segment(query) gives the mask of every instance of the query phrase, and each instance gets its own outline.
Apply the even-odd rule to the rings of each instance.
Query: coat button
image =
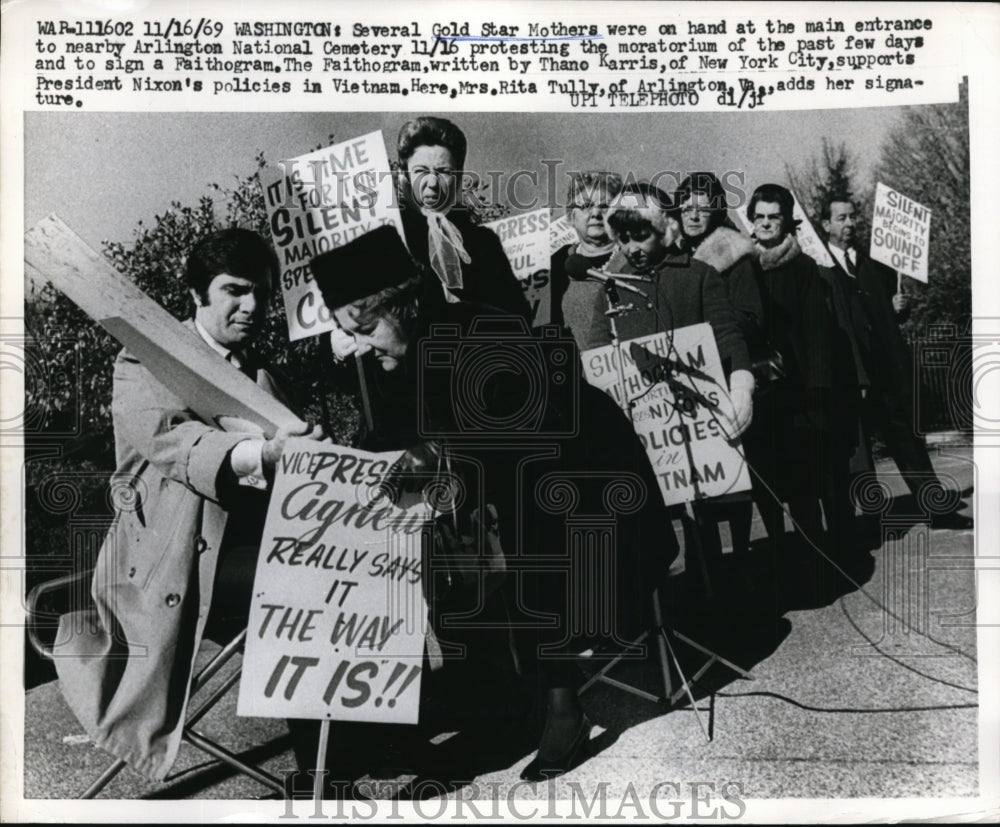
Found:
[[[170,593],[166,598],[165,602],[168,607],[172,608],[177,606],[180,602],[180,596],[175,593]]]
[[[198,536],[195,540],[195,549],[196,553],[201,554],[207,549],[208,545],[207,541],[201,536]]]

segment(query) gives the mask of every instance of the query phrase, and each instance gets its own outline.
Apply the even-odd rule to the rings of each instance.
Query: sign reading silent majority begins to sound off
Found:
[[[871,235],[870,257],[891,267],[899,273],[926,283],[928,279],[929,235],[932,210],[879,182],[877,185]]]

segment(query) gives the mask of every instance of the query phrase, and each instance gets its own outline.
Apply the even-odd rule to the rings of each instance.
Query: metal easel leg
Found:
[[[86,800],[95,798],[127,765],[124,760],[118,760],[112,765],[88,787],[86,791],[81,794],[80,799]]]
[[[278,778],[264,771],[245,763],[234,753],[224,748],[192,729],[186,728],[182,736],[183,739],[200,750],[229,765],[261,784],[280,794],[284,794],[284,786]]]
[[[676,706],[679,699],[686,695],[700,727],[708,742],[712,739],[714,704],[710,702],[708,727],[700,714],[705,711],[697,706],[691,687],[716,663],[723,665],[746,679],[755,679],[751,672],[742,668],[689,637],[673,629],[664,621],[658,589],[653,594],[653,626],[633,641],[631,645],[636,646],[647,640],[652,633],[656,636],[659,661],[664,692],[663,696],[657,696],[640,688],[611,677],[607,674],[622,662],[624,655],[616,656],[585,682],[579,690],[580,695],[599,681],[649,701],[672,707]],[[688,679],[681,666],[671,638],[690,647],[707,656],[708,660]],[[676,672],[681,686],[674,691],[671,666]]]

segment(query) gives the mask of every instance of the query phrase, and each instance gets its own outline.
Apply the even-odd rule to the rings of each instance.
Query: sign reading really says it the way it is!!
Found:
[[[295,341],[334,329],[333,320],[312,277],[308,262],[315,256],[340,246],[384,224],[393,224],[403,239],[403,230],[383,135],[377,131],[281,162],[277,167],[268,167],[261,171],[261,180],[271,235],[279,259],[282,289],[290,340]]]
[[[871,236],[870,257],[890,267],[900,273],[926,283],[928,278],[929,238],[931,210],[883,184],[877,183]]]
[[[620,376],[618,354],[612,345],[581,352],[584,371],[589,383],[609,394],[631,416],[635,431],[645,447],[667,506],[703,498],[751,489],[749,473],[738,446],[727,441],[726,432],[733,410],[711,325],[703,323],[620,343],[625,376]]]
[[[421,586],[421,538],[426,516],[423,502],[405,510],[374,494],[399,454],[372,454],[302,439],[289,440],[277,468],[255,578],[238,704],[238,715],[407,723],[417,723],[427,612]]]

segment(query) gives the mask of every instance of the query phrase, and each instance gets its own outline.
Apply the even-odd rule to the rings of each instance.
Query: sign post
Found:
[[[38,283],[49,281],[121,342],[160,382],[181,399],[206,422],[212,422],[227,430],[257,430],[272,435],[279,427],[301,425],[301,420],[280,402],[231,365],[222,360],[196,333],[188,329],[129,279],[116,271],[105,258],[92,249],[54,214],[34,225],[25,235],[24,256],[27,273]]]

